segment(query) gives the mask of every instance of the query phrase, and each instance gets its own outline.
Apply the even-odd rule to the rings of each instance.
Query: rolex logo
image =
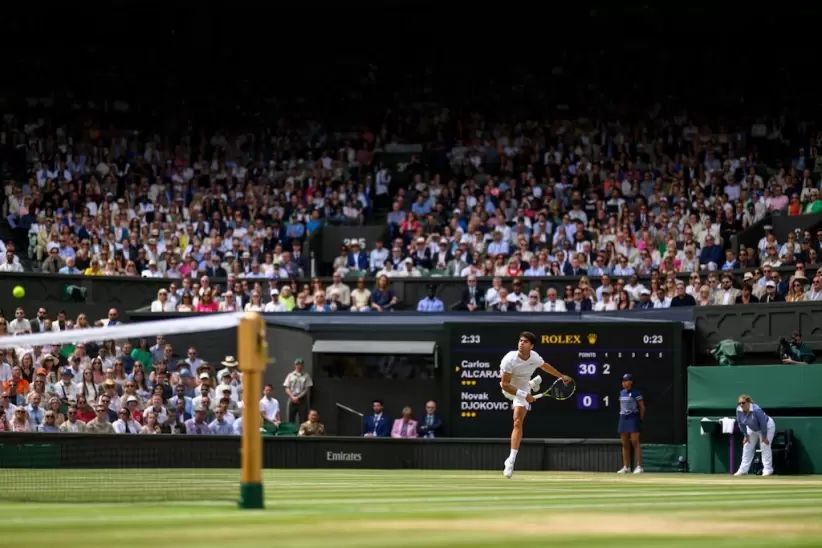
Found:
[[[587,336],[588,343],[592,345],[593,345],[596,343],[597,339],[597,335],[593,333],[592,333]]]

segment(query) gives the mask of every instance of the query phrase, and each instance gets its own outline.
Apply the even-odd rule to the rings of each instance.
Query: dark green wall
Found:
[[[782,417],[773,417],[777,430],[792,429],[794,434],[794,448],[797,460],[797,474],[822,474],[822,417]],[[710,473],[712,460],[714,465],[714,472],[729,474],[729,435],[716,435],[712,450],[710,437],[701,435],[701,417],[689,417],[687,426],[688,440],[687,446],[689,470],[695,473]],[[742,435],[735,435],[735,466],[738,467],[741,460],[742,450]],[[733,417],[734,409],[730,408],[727,416]],[[712,419],[719,418],[711,415]]]
[[[693,367],[688,369],[688,407],[690,411],[732,408],[740,394],[748,394],[765,409],[799,409],[822,408],[822,368],[818,365],[764,365],[760,366],[733,366]],[[774,384],[778,378],[778,389]]]

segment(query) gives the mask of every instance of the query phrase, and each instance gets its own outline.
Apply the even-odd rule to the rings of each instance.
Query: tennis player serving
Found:
[[[511,436],[511,452],[504,464],[504,476],[508,478],[512,476],[523,433],[523,426],[526,415],[535,399],[531,392],[537,392],[542,380],[539,374],[532,379],[532,375],[537,369],[541,369],[554,376],[562,379],[564,383],[570,383],[573,379],[564,375],[552,366],[544,361],[533,349],[537,340],[535,334],[525,331],[519,335],[518,350],[507,353],[502,359],[500,367],[502,380],[500,384],[505,397],[513,402],[513,428]]]

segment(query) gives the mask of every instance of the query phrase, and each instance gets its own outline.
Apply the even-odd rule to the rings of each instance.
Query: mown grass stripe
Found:
[[[510,482],[496,472],[266,470],[265,477],[267,511],[237,511],[235,503],[213,499],[240,492],[238,470],[218,470],[187,474],[171,469],[166,473],[173,483],[208,478],[208,484],[193,483],[186,493],[201,500],[164,503],[83,504],[82,495],[71,503],[0,503],[5,546],[43,546],[57,543],[62,548],[97,545],[103,537],[107,544],[133,545],[136,541],[158,548],[194,544],[201,548],[260,546],[274,543],[278,548],[349,547],[363,548],[382,547],[413,548],[508,546],[590,547],[607,542],[609,548],[667,547],[728,548],[732,546],[794,548],[820,545],[818,532],[809,536],[799,530],[809,524],[822,523],[822,478],[730,478],[726,476],[664,475],[618,477],[613,474],[542,473],[517,473]],[[81,478],[119,478],[118,489],[156,484],[159,471],[81,471],[61,470],[60,481]],[[695,522],[719,527],[748,521],[793,524],[789,534],[769,535],[742,533],[732,535],[688,530]],[[518,529],[515,522],[503,532],[483,525],[498,522],[514,508],[518,520],[540,523],[549,518],[579,522],[579,531],[551,532]],[[596,533],[598,522],[620,520],[627,515],[636,524],[625,537]],[[8,476],[4,484],[24,488],[13,478],[30,480],[30,492],[48,496],[50,483],[32,481],[39,476]],[[671,535],[646,524],[669,522],[674,517],[684,524]],[[451,524],[475,519],[479,527],[452,529]],[[385,523],[394,524],[385,531],[378,528]],[[0,471],[1,482],[11,471]]]

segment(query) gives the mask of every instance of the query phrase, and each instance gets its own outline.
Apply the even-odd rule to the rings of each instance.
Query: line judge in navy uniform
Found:
[[[769,476],[773,474],[772,450],[771,446],[775,433],[775,422],[762,410],[760,406],[754,403],[749,395],[744,394],[739,397],[736,418],[740,429],[744,436],[742,461],[738,470],[734,475],[739,476],[747,474],[753,461],[757,441],[760,445],[763,469],[762,476]]]
[[[631,374],[625,374],[622,378],[623,390],[620,391],[619,399],[620,405],[620,412],[618,428],[622,443],[623,468],[619,470],[620,474],[630,473],[631,460],[630,456],[632,445],[635,453],[637,465],[634,474],[643,474],[640,440],[641,423],[645,414],[645,406],[642,394],[638,389],[633,388],[633,378]]]
[[[390,437],[391,430],[393,422],[384,412],[383,402],[380,400],[373,400],[372,405],[373,415],[366,416],[364,419],[364,437]]]

